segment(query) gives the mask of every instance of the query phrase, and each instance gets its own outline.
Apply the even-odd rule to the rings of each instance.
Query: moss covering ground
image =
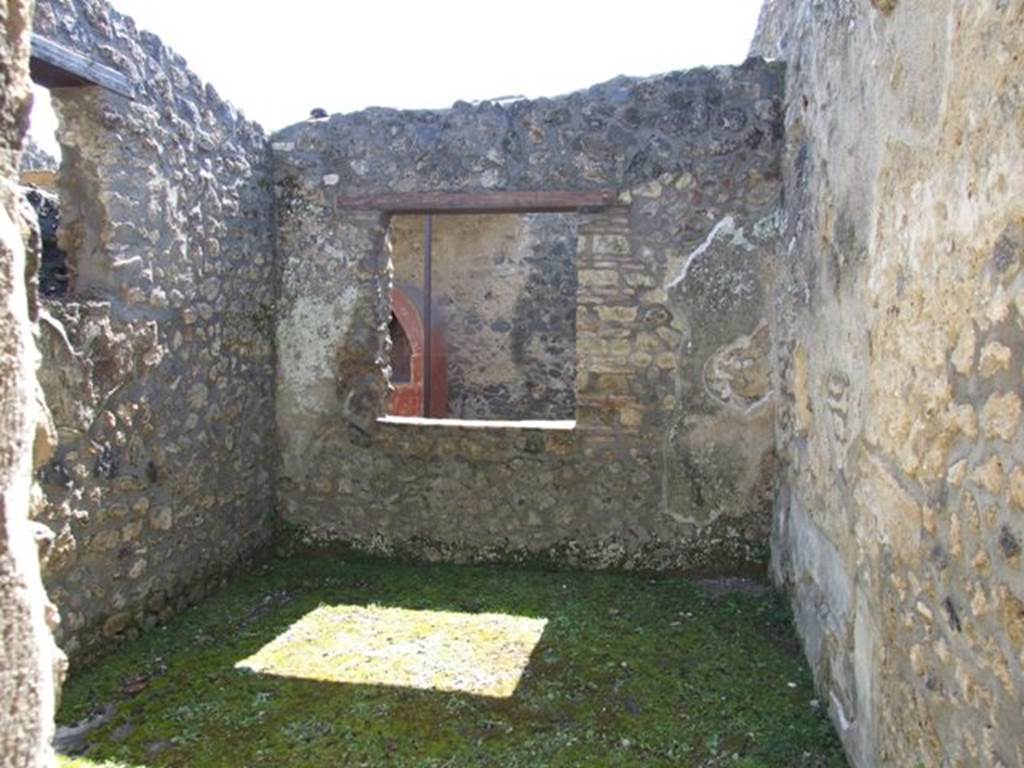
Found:
[[[163,629],[154,630],[98,666],[70,677],[58,722],[72,724],[113,703],[115,716],[92,734],[87,756],[61,759],[62,768],[186,766],[640,766],[737,766],[741,768],[845,765],[837,739],[818,705],[783,602],[763,590],[708,589],[700,583],[677,577],[653,578],[621,573],[570,573],[479,567],[405,565],[348,559],[340,560],[279,560],[258,569]],[[334,682],[260,673],[238,666],[307,617],[336,621],[339,615],[366,617],[379,608],[453,615],[489,614],[547,620],[512,696],[500,697],[382,684]],[[304,635],[313,670],[338,648],[320,648]],[[385,647],[406,629],[384,624],[370,631]],[[430,668],[431,644],[404,644]],[[288,655],[289,675],[297,670],[294,649]],[[414,614],[387,610],[391,620]],[[328,646],[337,633],[319,635]],[[349,646],[346,664],[359,654]]]

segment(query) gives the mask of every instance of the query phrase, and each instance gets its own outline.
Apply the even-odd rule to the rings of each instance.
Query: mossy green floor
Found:
[[[653,578],[619,573],[565,573],[484,567],[414,566],[365,560],[278,560],[236,581],[226,590],[164,628],[151,631],[98,666],[70,677],[58,722],[70,725],[113,703],[115,716],[92,734],[89,751],[81,758],[61,758],[64,768],[107,766],[503,766],[734,766],[745,767],[845,766],[837,738],[818,704],[783,603],[765,590],[715,588],[678,577]],[[366,606],[541,618],[548,621],[513,696],[504,698],[393,686],[326,682],[263,674],[235,667],[320,606]]]

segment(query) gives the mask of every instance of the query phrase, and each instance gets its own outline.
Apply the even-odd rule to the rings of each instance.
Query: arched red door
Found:
[[[423,416],[424,326],[421,309],[403,288],[394,286],[391,295],[392,316],[389,329],[392,340],[392,391],[389,404],[389,414],[397,416]],[[445,336],[442,323],[435,323],[432,329],[431,356],[431,417],[444,418],[447,414],[447,366]]]

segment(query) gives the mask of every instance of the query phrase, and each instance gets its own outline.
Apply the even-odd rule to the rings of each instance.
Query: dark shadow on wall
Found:
[[[516,300],[512,323],[512,356],[523,367],[526,382],[527,412],[543,414],[546,419],[574,419],[576,415],[576,364],[577,230],[575,217],[531,215],[531,230],[536,235],[525,261],[528,268],[526,283]]]

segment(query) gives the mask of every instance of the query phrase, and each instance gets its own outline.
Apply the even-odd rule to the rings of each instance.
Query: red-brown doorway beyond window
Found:
[[[420,302],[411,297],[419,295],[413,288],[394,286],[391,293],[392,314],[389,329],[392,341],[391,364],[392,373],[391,382],[393,389],[390,399],[388,414],[396,416],[423,416],[423,365],[424,325]],[[435,307],[431,345],[431,415],[435,418],[447,417],[447,359],[444,326],[440,321]]]

